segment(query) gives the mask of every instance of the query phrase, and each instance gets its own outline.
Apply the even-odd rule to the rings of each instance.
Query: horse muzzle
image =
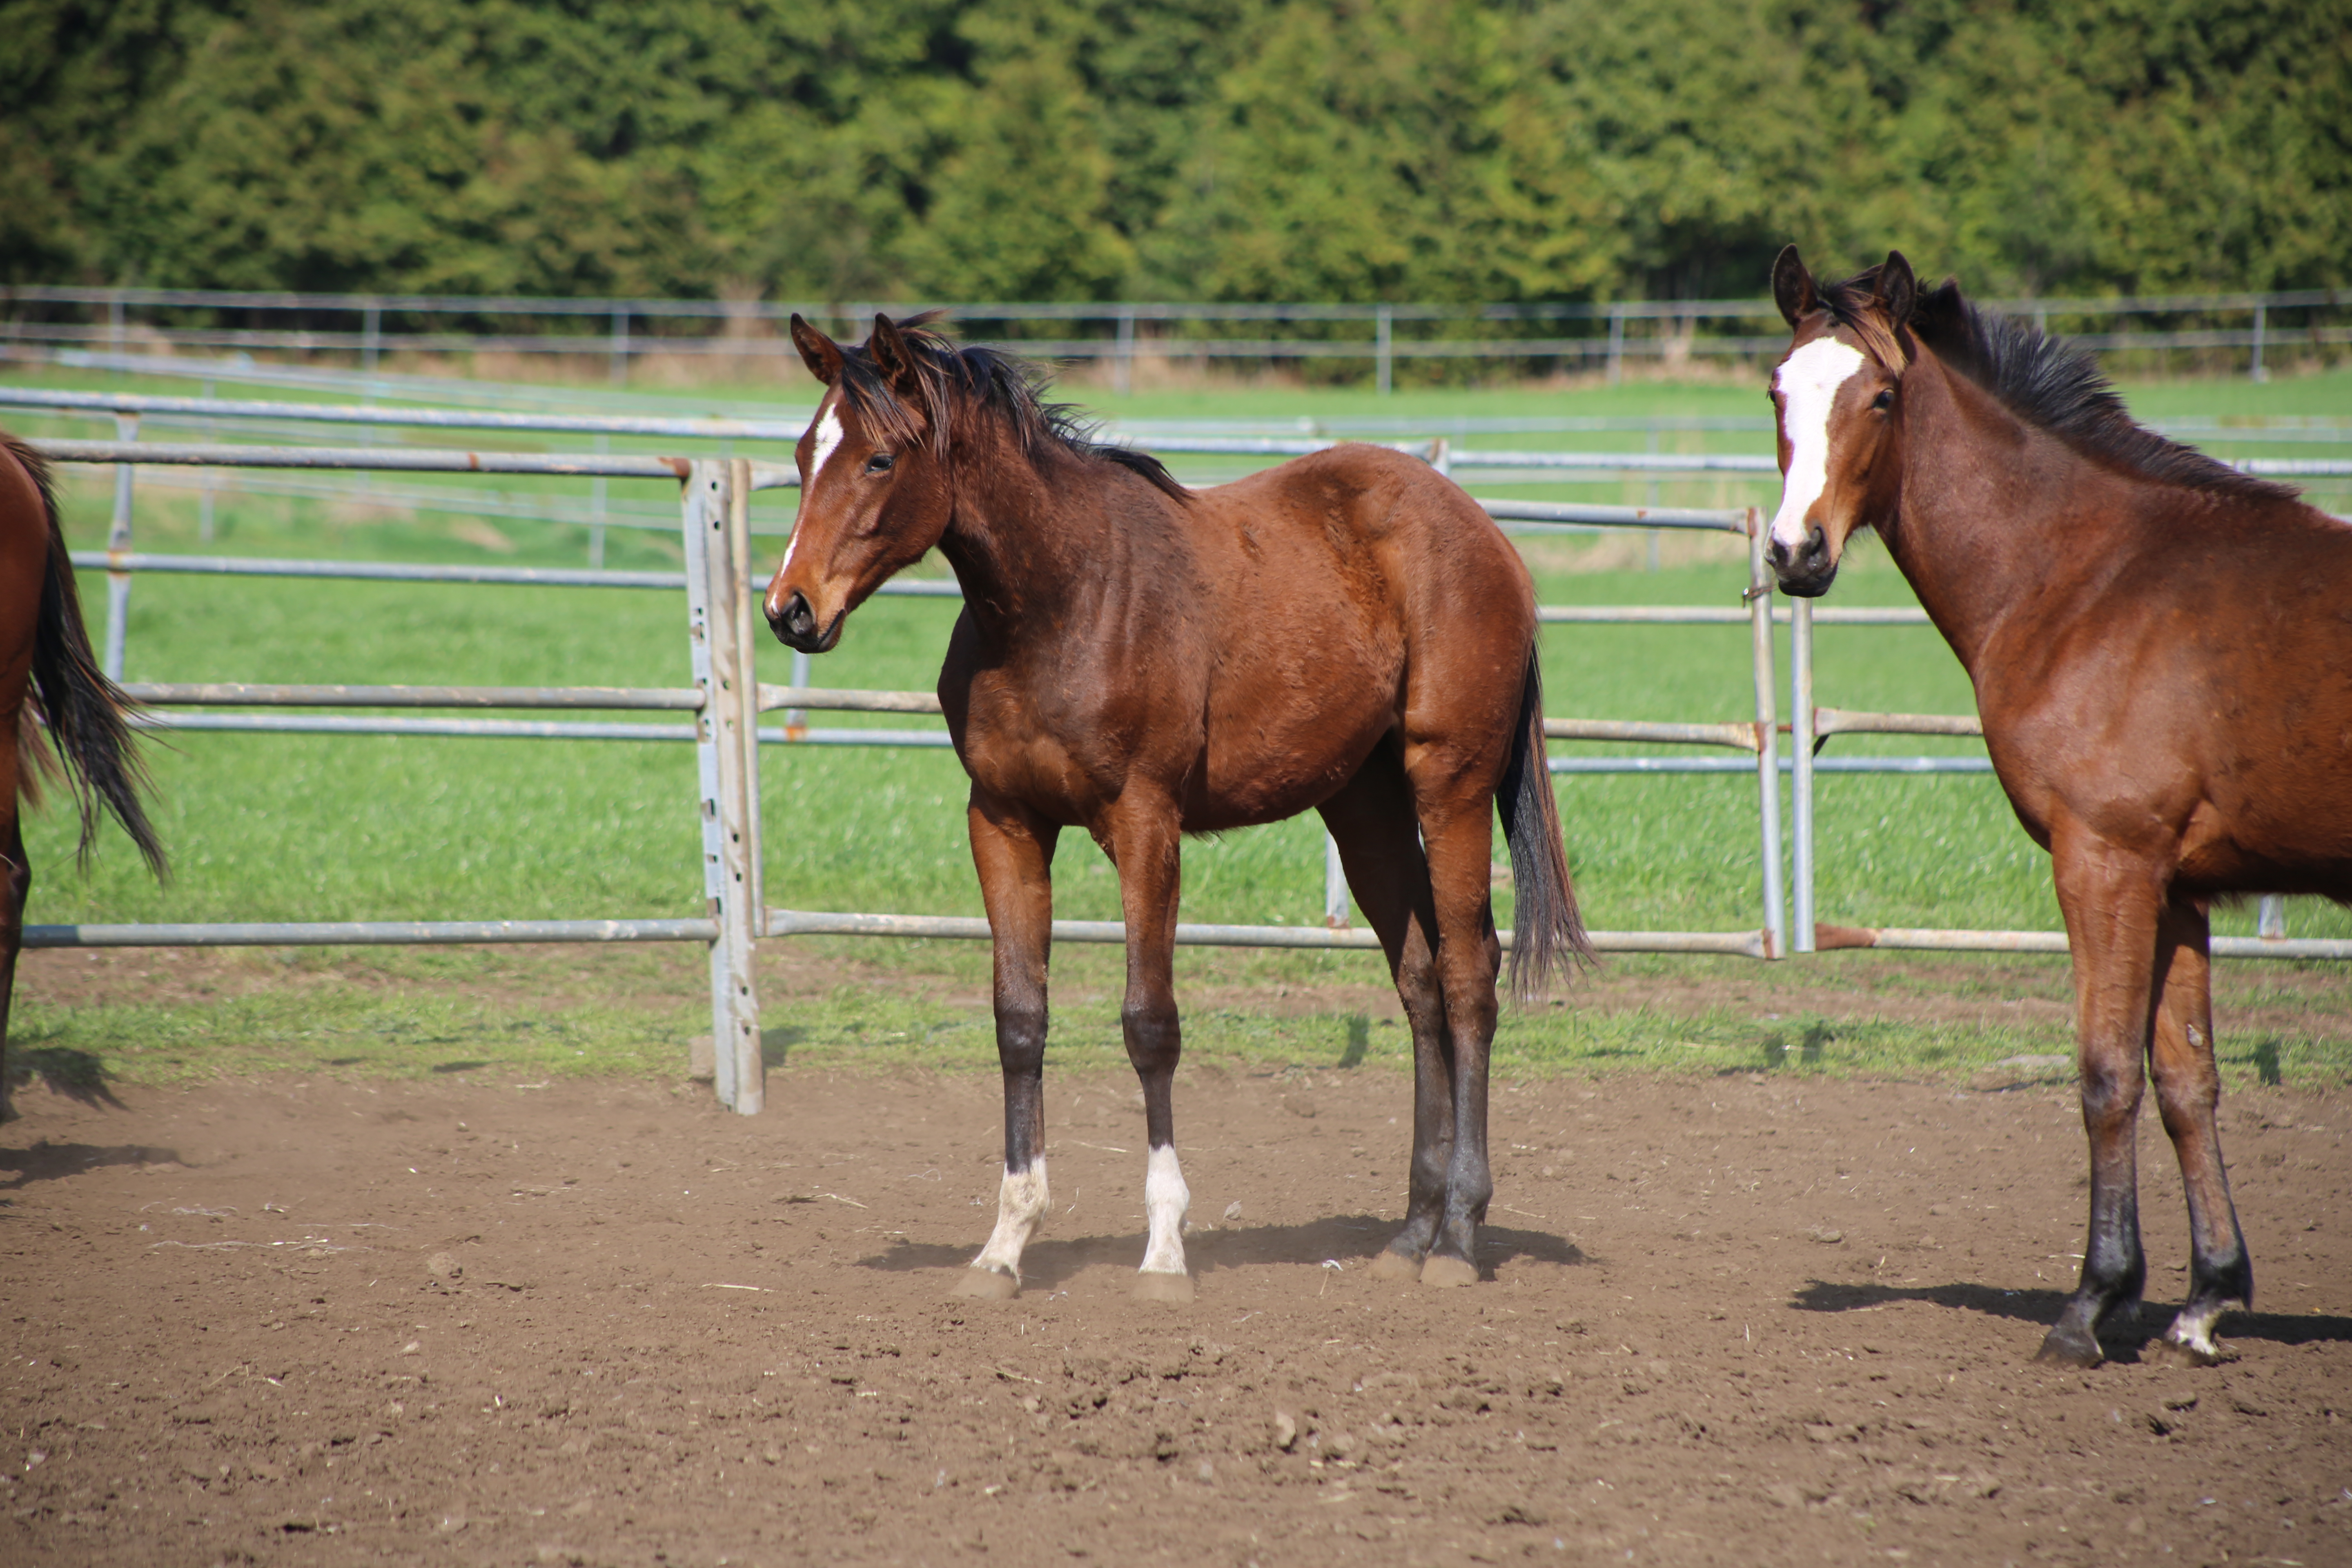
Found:
[[[1773,569],[1782,592],[1793,596],[1811,598],[1826,594],[1837,574],[1838,563],[1830,549],[1824,531],[1817,527],[1809,530],[1801,544],[1793,551],[1777,537],[1770,541],[1766,551],[1767,561]]]
[[[821,626],[811,605],[801,592],[794,590],[780,605],[772,597],[762,605],[777,639],[796,651],[812,654],[828,651],[837,641],[843,617],[837,614],[829,624]]]

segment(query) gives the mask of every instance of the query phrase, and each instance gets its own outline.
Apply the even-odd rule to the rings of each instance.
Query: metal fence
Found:
[[[24,285],[5,291],[0,337],[28,344],[103,345],[119,353],[135,340],[193,348],[349,354],[373,368],[385,353],[503,353],[603,357],[616,385],[646,353],[790,358],[797,352],[774,329],[793,312],[855,333],[878,311],[946,309],[965,325],[986,324],[1031,353],[1104,363],[1123,390],[1137,361],[1365,361],[1384,393],[1399,359],[1511,360],[1605,366],[1613,380],[1628,359],[1766,355],[1786,347],[1775,306],[1764,300],[1573,301],[1521,304],[1157,302],[840,302],[306,293]],[[2352,343],[2346,290],[2000,300],[1993,307],[2047,324],[2145,320],[2168,325],[2084,333],[2076,340],[2098,351],[2243,350],[2255,380],[2280,349],[2326,352]]]
[[[938,714],[932,694],[811,688],[801,659],[788,686],[758,682],[749,500],[753,490],[797,485],[796,470],[745,458],[135,442],[131,426],[115,441],[48,440],[37,444],[58,461],[111,465],[116,483],[108,551],[75,552],[76,565],[109,574],[103,660],[110,675],[121,675],[131,578],[140,572],[678,591],[686,592],[692,685],[674,689],[152,684],[131,687],[131,696],[157,709],[202,708],[147,721],[184,730],[688,742],[696,745],[707,914],[699,919],[34,926],[24,934],[34,947],[697,941],[709,944],[717,1092],[738,1111],[757,1111],[763,1091],[751,957],[760,937],[813,934],[984,938],[984,920],[803,910],[766,905],[760,847],[759,745],[944,746],[943,730],[811,729],[808,710]],[[1972,720],[1818,710],[1812,703],[1811,630],[1815,624],[1907,624],[1918,611],[1796,607],[1775,612],[1759,510],[1648,508],[1491,500],[1481,505],[1513,532],[1624,527],[1732,531],[1748,541],[1744,605],[1541,608],[1544,624],[1740,624],[1750,627],[1753,721],[1682,724],[1581,718],[1547,720],[1548,738],[1729,749],[1744,758],[1551,757],[1553,773],[1752,773],[1757,782],[1759,928],[1747,931],[1595,932],[1601,951],[1729,953],[1768,959],[1833,945],[2063,952],[2062,933],[1818,929],[1812,919],[1813,783],[1815,772],[1985,772],[1981,758],[1812,758],[1813,741],[1835,732],[1967,733]],[[639,572],[269,560],[146,553],[132,549],[133,474],[142,467],[356,469],[665,479],[681,484],[682,572]],[[1328,848],[1323,926],[1179,925],[1185,944],[1341,949],[1374,947],[1371,933],[1349,928],[1345,886]],[[317,708],[646,711],[692,715],[690,723],[303,714]],[[1581,455],[1461,452],[1442,442],[1404,444],[1441,467],[1544,468]],[[528,430],[532,425],[474,410],[421,421],[415,410],[336,410],[332,419]],[[2352,958],[2352,942],[2219,939],[2220,955]],[[1774,620],[1790,622],[1794,654],[1790,758],[1780,757]],[[614,421],[602,427],[572,421],[554,427],[711,437],[739,433],[717,422]],[[1783,889],[1780,775],[1793,774],[1795,932]],[[1277,456],[1329,443],[1204,438],[1159,448]],[[1121,942],[1118,922],[1055,921],[1058,941]],[[231,419],[247,409],[226,401],[186,399],[184,412]],[[885,595],[955,595],[951,582],[886,584]],[[760,714],[782,711],[783,727],[761,728]]]

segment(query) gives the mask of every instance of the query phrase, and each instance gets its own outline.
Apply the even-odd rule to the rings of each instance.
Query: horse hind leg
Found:
[[[1435,966],[1435,913],[1409,790],[1391,748],[1382,747],[1342,790],[1319,808],[1339,850],[1349,887],[1382,945],[1412,1037],[1414,1069],[1413,1135],[1405,1223],[1370,1265],[1373,1278],[1399,1281],[1419,1279],[1443,1219],[1454,1136],[1452,1063],[1445,1035],[1445,1008]]]
[[[2227,1353],[2211,1333],[2223,1310],[2251,1307],[2252,1272],[2232,1201],[2218,1134],[2219,1082],[2210,1015],[2209,924],[2204,908],[2177,898],[2165,913],[2158,962],[2162,979],[2152,1042],[2151,1061],[2161,1118],[2180,1163],[2190,1221],[2191,1250],[2188,1299],[2152,1354],[2193,1365],[2211,1365]]]

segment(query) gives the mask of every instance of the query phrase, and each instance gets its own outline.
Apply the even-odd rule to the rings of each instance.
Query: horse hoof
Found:
[[[2101,1364],[2105,1358],[2095,1337],[2060,1329],[2053,1329],[2032,1359],[2034,1363],[2078,1368],[2089,1368]]]
[[[1139,1271],[1133,1290],[1135,1300],[1181,1304],[1194,1300],[1194,1283],[1189,1274],[1155,1271]]]
[[[1019,1281],[1014,1276],[973,1265],[964,1269],[950,1289],[950,1299],[964,1298],[996,1300],[1012,1300],[1019,1293]]]
[[[1423,1260],[1419,1258],[1393,1250],[1384,1250],[1370,1265],[1369,1274],[1372,1279],[1393,1282],[1411,1282],[1423,1277]]]
[[[1475,1266],[1464,1259],[1444,1256],[1433,1256],[1424,1262],[1418,1277],[1423,1286],[1437,1288],[1453,1288],[1475,1285],[1479,1279]]]
[[[2188,1343],[2167,1338],[2152,1342],[2144,1352],[2145,1359],[2151,1364],[2187,1368],[2201,1368],[2213,1366],[2235,1358],[2227,1349],[2217,1342],[2214,1350],[2210,1352]]]

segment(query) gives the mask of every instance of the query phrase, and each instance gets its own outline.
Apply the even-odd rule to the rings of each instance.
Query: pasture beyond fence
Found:
[[[106,552],[76,552],[76,566],[108,573],[103,663],[121,677],[132,578],[138,572],[684,591],[692,685],[676,688],[143,684],[128,689],[149,708],[205,710],[143,720],[163,729],[688,742],[696,747],[706,910],[703,918],[28,926],[27,947],[295,945],[696,941],[709,945],[716,1092],[740,1113],[761,1110],[764,1085],[752,958],[761,938],[824,934],[984,940],[984,919],[769,907],[760,851],[760,746],[945,746],[944,730],[823,729],[805,725],[807,711],[938,715],[932,693],[812,688],[801,658],[787,686],[759,682],[752,655],[760,630],[749,521],[752,492],[798,485],[795,469],[743,458],[137,442],[137,412],[159,407],[226,420],[263,416],[432,426],[791,440],[798,427],[742,422],[320,407],[0,388],[0,403],[114,415],[118,439],[37,442],[54,460],[112,466],[115,508]],[[1775,605],[1758,509],[1672,509],[1482,500],[1506,530],[1525,533],[1630,527],[1730,531],[1748,541],[1743,604],[1709,606],[1541,606],[1544,625],[1746,624],[1750,629],[1753,721],[1701,724],[1558,717],[1545,721],[1547,739],[1716,748],[1748,753],[1736,758],[1551,756],[1552,773],[1754,773],[1760,927],[1746,931],[1595,931],[1601,951],[1733,954],[1768,960],[1843,947],[2064,952],[2063,932],[1843,927],[1815,919],[1815,777],[1836,773],[1985,773],[1990,763],[1969,756],[1815,758],[1817,745],[1836,733],[1980,735],[1975,717],[1863,712],[1815,705],[1813,627],[1924,624],[1920,610]],[[271,560],[142,553],[133,549],[134,475],[139,465],[532,475],[678,482],[682,572],[646,572]],[[1347,892],[1327,843],[1325,920],[1321,925],[1180,924],[1179,943],[1261,948],[1377,949],[1372,932],[1349,926]],[[1569,469],[1629,454],[1516,453],[1455,448],[1444,442],[1399,444],[1443,468]],[[689,717],[688,724],[301,713],[311,708],[666,712]],[[2352,940],[2287,940],[2269,900],[2259,937],[2213,939],[2216,956],[2352,960]],[[1151,443],[1159,450],[1281,456],[1329,443],[1202,437]],[[1790,721],[1778,718],[1774,623],[1791,626]],[[1118,921],[1055,921],[1055,941],[1118,943],[1125,938]],[[1784,889],[1780,782],[1790,778],[1790,879]],[[899,581],[884,595],[955,595],[952,582]],[[787,722],[762,729],[759,716],[774,711]],[[2263,471],[2298,471],[2292,460],[2263,465]]]

